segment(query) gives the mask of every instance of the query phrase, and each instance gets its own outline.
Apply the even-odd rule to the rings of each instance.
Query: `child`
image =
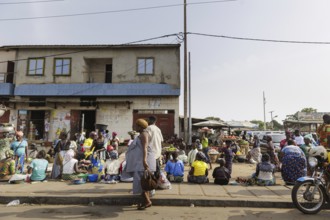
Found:
[[[261,162],[257,164],[256,168],[256,172],[253,176],[255,179],[257,185],[264,186],[270,186],[275,184],[275,175],[274,177],[275,169],[275,165],[271,164],[270,162],[270,158],[269,154],[266,153],[262,155],[262,157]]]
[[[228,185],[229,179],[230,181],[231,176],[228,169],[224,166],[225,164],[225,160],[221,158],[222,159],[219,159],[220,166],[215,168],[212,175],[213,177],[214,179],[215,177],[214,183],[220,185]]]

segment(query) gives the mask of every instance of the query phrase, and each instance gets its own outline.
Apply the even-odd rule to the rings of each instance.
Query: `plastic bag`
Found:
[[[166,176],[164,172],[160,172],[160,175],[157,181],[157,187],[160,189],[171,189],[171,185],[170,181],[166,178]]]

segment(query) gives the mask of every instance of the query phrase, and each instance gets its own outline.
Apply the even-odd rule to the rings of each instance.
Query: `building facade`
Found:
[[[5,46],[0,49],[0,74],[0,89],[1,101],[11,109],[6,112],[7,116],[2,119],[15,125],[18,129],[23,130],[29,140],[40,140],[51,141],[55,139],[61,131],[67,131],[73,139],[74,134],[82,131],[89,132],[95,130],[97,124],[106,125],[110,132],[116,131],[119,137],[124,139],[129,138],[127,132],[133,129],[134,121],[138,118],[156,114],[158,121],[158,126],[162,129],[164,136],[168,137],[179,132],[180,63],[180,45],[174,44],[148,45],[73,45]],[[1,82],[1,72],[4,76]]]

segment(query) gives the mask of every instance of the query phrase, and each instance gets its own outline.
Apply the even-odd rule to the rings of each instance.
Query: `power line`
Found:
[[[6,18],[0,19],[0,23],[2,21],[8,21],[27,20],[43,19],[56,18],[69,17],[82,16],[91,15],[106,14],[113,13],[126,12],[137,11],[146,10],[157,9],[175,7],[183,6],[185,4],[170,4],[172,5],[153,6],[149,7],[145,7],[128,9],[114,10],[106,11],[94,12],[78,13],[74,14],[58,15],[43,16],[31,17],[11,18]],[[186,4],[189,5],[206,4],[217,3],[221,3],[233,1],[238,1],[236,0],[218,0],[216,1],[201,2],[197,2]],[[61,1],[62,0],[57,0],[59,1]],[[57,1],[56,0],[52,0],[55,1]]]
[[[41,0],[37,1],[30,1],[14,2],[6,2],[0,3],[0,5],[8,5],[23,4],[27,4],[40,3],[44,3],[55,2],[66,1],[64,0]]]
[[[169,35],[164,35],[156,37],[149,38],[141,40],[135,41],[130,42],[121,44],[102,47],[102,49],[105,48],[109,48],[115,46],[129,45],[144,42],[158,39],[170,37],[176,36],[177,38],[179,34],[167,34]],[[69,52],[54,54],[43,56],[37,57],[33,57],[36,58],[45,58],[50,57],[61,56],[66,55],[79,53],[93,50],[100,49],[100,48],[95,47],[97,48],[91,48],[82,50],[78,50]],[[0,61],[0,63],[6,63],[9,61],[16,62],[21,61],[25,61],[29,59],[30,58],[21,58],[23,59],[10,60],[4,61]]]
[[[287,40],[282,40],[268,39],[252,38],[244,37],[240,37],[221,35],[209,34],[201,33],[189,32],[186,34],[201,36],[213,37],[220,38],[232,39],[237,40],[254,41],[265,42],[278,43],[282,43],[301,44],[330,44],[330,42],[314,41],[305,41]]]

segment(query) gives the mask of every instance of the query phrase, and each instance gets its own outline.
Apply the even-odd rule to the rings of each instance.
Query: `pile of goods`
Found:
[[[207,127],[205,127],[198,129],[199,134],[200,133],[204,133],[207,132],[209,134],[214,134],[214,130]]]

